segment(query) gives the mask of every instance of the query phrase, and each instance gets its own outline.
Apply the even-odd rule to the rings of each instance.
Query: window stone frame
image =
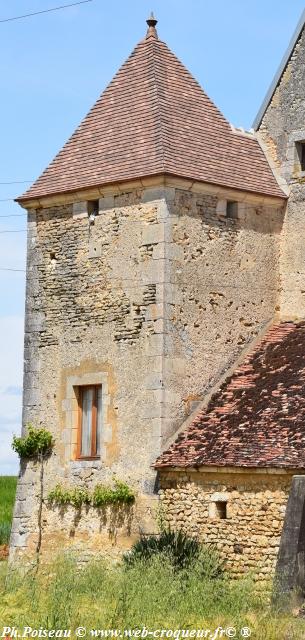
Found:
[[[66,383],[66,396],[63,400],[62,407],[65,417],[65,423],[63,433],[63,438],[65,449],[65,461],[75,464],[87,467],[98,466],[106,461],[106,445],[112,441],[112,426],[108,420],[108,411],[110,403],[109,387],[108,382],[108,372],[90,372],[84,374],[68,376]],[[101,457],[90,460],[82,460],[77,458],[77,441],[78,435],[79,405],[77,392],[77,388],[81,386],[98,386],[102,386],[102,425],[103,423],[101,438]]]

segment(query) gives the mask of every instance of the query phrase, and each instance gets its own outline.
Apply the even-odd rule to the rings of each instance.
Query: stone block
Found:
[[[150,335],[146,340],[145,351],[151,355],[158,356],[162,356],[164,351],[164,340],[162,335],[158,334],[159,335]]]
[[[145,319],[148,320],[154,320],[163,319],[164,317],[165,312],[164,305],[160,303],[156,304],[152,304],[147,307],[145,314]]]
[[[171,374],[184,375],[186,370],[186,362],[184,358],[170,357],[165,357],[164,360],[164,372],[167,374]]]
[[[110,424],[107,424],[103,425],[103,441],[106,443],[110,443],[112,442],[113,434],[113,430],[111,425]]]
[[[27,533],[23,532],[24,533],[13,532],[12,530],[10,542],[11,547],[22,547],[22,548],[26,546],[27,538]]]
[[[153,251],[152,256],[153,260],[164,260],[166,257],[167,243],[163,242],[159,242],[158,244],[154,244],[153,247]]]
[[[41,312],[37,312],[30,314],[26,314],[25,325],[25,331],[31,333],[35,332],[39,332],[43,330],[45,321],[45,314]]]
[[[146,358],[146,372],[152,373],[155,372],[159,376],[163,366],[163,356],[161,355],[156,355],[147,353]]]
[[[114,196],[106,196],[99,199],[99,211],[103,211],[110,210],[114,208]]]
[[[40,393],[38,389],[32,389],[24,388],[24,407],[30,407],[37,406],[39,403],[40,397]]]
[[[160,201],[164,200],[165,196],[165,191],[164,187],[160,186],[162,187],[157,187],[147,188],[143,191],[142,198],[142,202],[145,203],[156,201]]]
[[[170,213],[167,202],[165,201],[161,201],[158,208],[157,217],[158,221],[165,221],[169,219],[170,217]]]
[[[79,202],[73,203],[73,218],[75,219],[79,219],[88,218],[87,203],[87,201],[81,201],[83,202]]]
[[[143,419],[158,418],[160,418],[162,414],[160,403],[156,402],[147,402],[142,412],[142,415]]]
[[[165,279],[165,260],[159,259],[160,260],[155,260],[144,263],[141,272],[141,280],[146,284],[156,284],[163,283]]]
[[[151,245],[156,244],[160,242],[165,242],[165,238],[164,223],[159,223],[157,224],[152,224],[144,227],[142,231],[142,245]]]
[[[101,241],[91,240],[90,239],[89,246],[89,259],[100,258],[102,255],[103,248],[103,244]]]
[[[158,389],[162,389],[163,384],[162,381],[162,377],[161,377],[160,373],[150,373],[144,380],[144,388],[150,390]]]
[[[157,285],[156,292],[156,298],[158,303],[164,300],[169,304],[178,305],[183,303],[183,293],[179,285],[170,283],[166,282],[162,285]]]
[[[67,398],[62,401],[62,407],[63,411],[70,411],[70,412],[79,410],[78,409],[78,403],[74,393],[74,397],[70,398]]]

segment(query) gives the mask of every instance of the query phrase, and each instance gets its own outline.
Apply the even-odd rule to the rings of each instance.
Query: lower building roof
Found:
[[[297,323],[293,322],[282,322],[269,329],[261,341],[212,398],[207,408],[199,414],[185,431],[181,433],[171,447],[162,453],[155,463],[156,469],[179,467],[252,467],[299,469],[305,469],[305,321]]]

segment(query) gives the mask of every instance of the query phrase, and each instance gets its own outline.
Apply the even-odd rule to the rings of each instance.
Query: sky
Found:
[[[22,391],[24,303],[25,291],[26,217],[23,210],[13,201],[44,169],[71,134],[139,40],[143,38],[146,31],[145,19],[152,9],[158,19],[158,33],[190,71],[232,124],[250,128],[268,87],[279,64],[305,5],[303,0],[237,0],[96,0],[74,7],[13,21],[3,21],[9,18],[66,4],[74,0],[0,0],[0,83],[1,87],[0,118],[1,143],[0,166],[0,475],[18,473],[18,461],[11,449],[12,435],[20,433]],[[1,269],[14,269],[18,271],[5,271]]]

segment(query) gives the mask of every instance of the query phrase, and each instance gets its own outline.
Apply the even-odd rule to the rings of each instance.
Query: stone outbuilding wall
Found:
[[[200,538],[204,542],[215,546],[230,573],[235,577],[240,577],[251,571],[261,583],[273,577],[277,558],[287,502],[292,480],[292,472],[272,472],[252,470],[242,471],[210,468],[209,470],[189,471],[160,470],[160,494],[163,516],[172,529],[181,529]]]

